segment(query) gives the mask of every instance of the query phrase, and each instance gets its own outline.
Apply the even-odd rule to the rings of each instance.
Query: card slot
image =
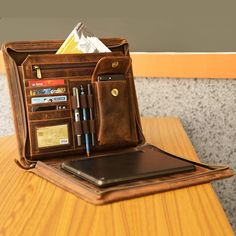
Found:
[[[27,104],[36,105],[43,105],[44,107],[44,104],[51,105],[55,105],[59,103],[65,104],[68,103],[68,96],[66,95],[62,95],[64,96],[47,96],[37,97],[39,96],[31,97],[27,97]],[[58,99],[58,101],[54,102],[53,103],[52,99]],[[61,97],[59,98],[50,98],[52,97]],[[45,99],[42,98],[45,97]],[[37,99],[38,98],[40,99]],[[32,100],[33,99],[35,100]],[[65,101],[62,101],[63,100]]]
[[[59,96],[66,96],[69,94],[65,93],[56,93],[52,94],[43,94],[31,95],[27,95],[27,99],[30,98],[40,97],[44,97]]]
[[[51,151],[66,150],[73,149],[74,147],[72,134],[72,130],[71,119],[69,118],[64,118],[62,119],[58,119],[47,121],[29,121],[29,130],[30,130],[29,134],[31,146],[31,155],[43,153],[50,153]]]
[[[26,88],[26,96],[28,97],[32,97],[39,96],[37,97],[44,96],[52,96],[63,95],[67,95],[68,91],[66,86],[53,86],[55,87],[50,86],[48,87],[36,87]]]
[[[30,112],[28,113],[28,117],[30,121],[35,120],[47,120],[65,118],[69,118],[71,117],[69,108],[64,110],[60,110],[46,111]]]
[[[55,88],[65,87],[66,89],[66,84],[62,85],[55,85],[41,86],[29,86],[25,87],[26,91],[27,91],[34,89],[42,89],[53,88],[57,89]],[[59,78],[54,78],[57,79]]]
[[[69,105],[69,102],[67,97],[67,101],[54,102],[50,102],[38,103],[33,103],[32,105],[31,101],[26,101],[28,102],[28,106],[34,106],[35,105],[40,106],[38,105],[42,106],[57,105]]]
[[[40,114],[52,112],[59,112],[66,111],[70,111],[70,109],[63,109],[61,110],[50,110],[46,111],[48,110],[42,111],[36,111],[30,112],[28,113],[37,114],[35,113]]]
[[[77,83],[86,84],[91,82],[91,75],[89,76],[79,75],[81,76],[77,76],[71,77],[72,76],[64,77],[52,77],[44,79],[34,79],[24,80],[24,85],[26,90],[39,89],[54,88],[63,87],[67,87],[67,83],[69,82],[73,84],[73,83]],[[59,82],[61,84],[58,84],[54,85],[55,81]],[[51,84],[48,84],[43,85],[45,82],[45,80],[47,84],[49,82]],[[30,85],[30,83],[35,85]]]
[[[24,80],[24,82],[25,88],[32,89],[46,88],[51,87],[66,86],[66,78],[60,78],[50,77],[52,78],[44,79],[36,79],[38,78],[28,80]]]
[[[65,102],[53,102],[47,103],[33,104],[28,104],[28,108],[29,107],[40,106],[38,105],[43,106],[58,105],[69,105],[69,102],[67,101]]]
[[[33,122],[47,122],[49,123],[53,121],[57,122],[55,121],[59,122],[64,120],[65,119],[70,119],[70,117],[62,117],[64,118],[60,117],[59,118],[55,118],[50,120],[47,119],[43,120],[29,120],[28,122],[29,124]]]

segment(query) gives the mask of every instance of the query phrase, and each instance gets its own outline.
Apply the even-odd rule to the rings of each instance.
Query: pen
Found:
[[[88,133],[84,133],[85,141],[86,152],[88,157],[90,156],[90,148],[89,135]],[[87,115],[86,108],[82,107],[82,117],[84,121],[85,121],[89,120],[87,119]],[[85,94],[83,86],[81,84],[80,95],[84,96],[83,95]]]
[[[76,122],[80,121],[80,114],[79,110],[80,106],[79,96],[78,92],[78,88],[74,87],[73,90],[73,96],[75,96],[76,100],[76,107],[74,111],[75,119]],[[82,144],[82,139],[81,134],[77,134],[77,142],[78,146],[81,146]]]
[[[92,104],[90,104],[89,109],[89,116],[90,120],[93,120],[93,117]],[[92,146],[95,146],[95,140],[94,133],[91,133],[91,140]],[[88,91],[88,95],[92,95],[91,84],[89,84],[87,85]]]

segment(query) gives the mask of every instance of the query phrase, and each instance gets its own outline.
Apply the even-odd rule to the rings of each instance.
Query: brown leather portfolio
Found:
[[[94,141],[90,144],[89,151],[94,159],[98,156],[109,156],[120,153],[131,153],[140,150],[144,152],[153,151],[157,152],[161,155],[165,152],[145,142],[140,120],[128,44],[126,40],[121,38],[107,38],[100,40],[112,51],[107,53],[69,54],[54,54],[64,41],[36,41],[14,42],[7,43],[2,46],[12,104],[19,154],[17,162],[21,167],[36,174],[62,188],[89,202],[96,204],[102,204],[165,191],[212,181],[216,179],[232,176],[233,172],[227,167],[211,166],[189,161],[187,161],[195,165],[195,171],[170,175],[163,177],[156,177],[100,188],[62,169],[61,162],[84,158],[88,149],[85,141],[80,139],[88,134]],[[90,114],[83,118],[83,114],[77,115],[85,109]],[[174,158],[182,158],[167,154]],[[97,80],[103,77],[105,81]],[[111,79],[114,74],[115,80]]]

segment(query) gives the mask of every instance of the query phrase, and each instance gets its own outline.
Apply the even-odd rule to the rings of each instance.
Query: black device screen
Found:
[[[128,153],[117,155],[89,158],[65,162],[62,164],[62,168],[72,173],[93,183],[98,186],[102,186],[113,185],[124,182],[128,181],[141,179],[145,178],[163,176],[187,171],[191,171],[195,170],[195,166],[187,161],[170,156],[164,153],[153,151],[141,152],[143,151],[135,151],[137,152]]]

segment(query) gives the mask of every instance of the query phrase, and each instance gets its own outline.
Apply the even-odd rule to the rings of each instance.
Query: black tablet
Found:
[[[62,163],[61,167],[65,170],[70,172],[77,176],[86,180],[98,186],[103,187],[131,181],[174,174],[189,171],[195,171],[195,166],[189,162],[169,155],[161,152],[153,151],[137,151],[135,152],[109,156],[95,157],[70,161]]]

